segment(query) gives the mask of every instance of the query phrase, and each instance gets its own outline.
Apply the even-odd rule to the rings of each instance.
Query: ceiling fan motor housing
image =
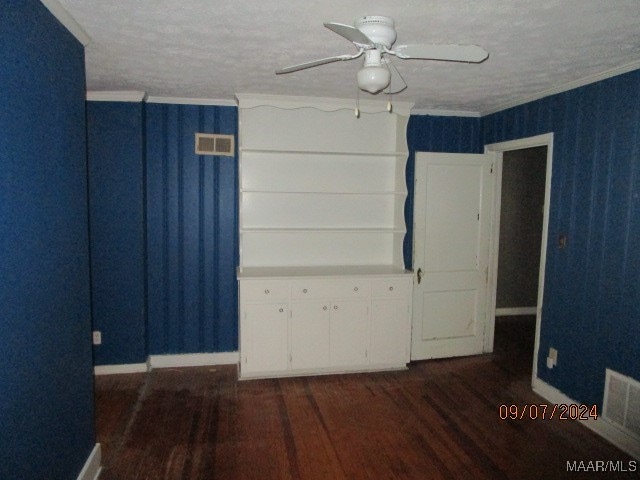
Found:
[[[374,44],[386,46],[389,50],[397,38],[394,20],[388,17],[372,15],[359,18],[354,23],[355,28],[365,34]]]

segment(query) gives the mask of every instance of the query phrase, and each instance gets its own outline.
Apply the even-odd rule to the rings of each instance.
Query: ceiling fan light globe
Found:
[[[386,88],[389,84],[391,75],[388,69],[382,66],[363,66],[357,73],[357,80],[359,88],[368,92],[374,94]]]

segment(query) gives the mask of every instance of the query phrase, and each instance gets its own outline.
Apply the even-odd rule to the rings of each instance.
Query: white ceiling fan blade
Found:
[[[285,74],[309,68],[330,63],[340,61],[350,60],[361,55],[359,54],[355,55],[345,55],[330,57],[300,64],[283,68],[275,71],[276,74]]]
[[[404,59],[417,59],[438,60],[460,62],[479,63],[485,60],[489,54],[481,47],[474,45],[461,45],[452,44],[448,45],[400,45],[393,50],[397,57]]]
[[[324,25],[326,27],[350,41],[359,46],[366,46],[373,47],[374,45],[372,41],[364,34],[359,30],[352,26],[331,22],[325,22]]]
[[[389,86],[384,90],[384,94],[394,94],[399,93],[406,89],[407,85],[404,79],[395,66],[392,62],[390,58],[386,57],[383,60],[390,70],[391,74],[391,78]]]

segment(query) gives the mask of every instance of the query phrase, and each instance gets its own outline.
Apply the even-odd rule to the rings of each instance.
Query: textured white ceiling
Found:
[[[321,25],[325,20],[351,24],[355,18],[365,15],[386,15],[395,18],[399,44],[430,43],[467,43],[481,45],[491,55],[483,64],[470,64],[411,60],[395,61],[409,87],[395,99],[415,102],[416,108],[484,112],[525,99],[553,88],[623,66],[640,67],[640,0],[431,0],[327,0],[311,2],[299,0],[126,0],[58,0],[93,39],[86,48],[87,90],[140,90],[154,96],[233,100],[235,93],[251,93],[350,98],[356,95],[355,75],[362,61],[339,62],[280,76],[273,74],[277,68],[335,55],[355,52],[354,45]],[[361,91],[360,99],[376,98]]]

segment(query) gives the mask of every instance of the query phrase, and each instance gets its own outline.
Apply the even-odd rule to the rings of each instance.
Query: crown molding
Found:
[[[88,91],[86,95],[86,101],[119,102],[144,102],[146,95],[146,93],[142,91]]]
[[[480,115],[485,116],[491,114],[534,101],[542,98],[578,88],[590,84],[639,69],[640,69],[640,60],[617,67],[592,75],[551,88],[530,96],[517,100],[501,104],[481,112]]]
[[[178,104],[187,105],[223,106],[237,106],[236,100],[222,99],[190,98],[186,97],[173,97],[151,96],[147,96],[146,103]]]
[[[418,115],[441,116],[470,117],[477,118],[481,116],[480,112],[459,110],[450,110],[430,109],[412,108],[411,111],[411,115]]]
[[[85,48],[91,41],[90,37],[83,28],[67,11],[57,0],[41,0],[41,2],[56,18]]]
[[[140,91],[87,91],[86,101],[138,102],[170,104],[193,105],[233,106],[237,106],[236,101],[217,99],[207,99],[195,98],[173,97],[147,96],[146,92]]]

